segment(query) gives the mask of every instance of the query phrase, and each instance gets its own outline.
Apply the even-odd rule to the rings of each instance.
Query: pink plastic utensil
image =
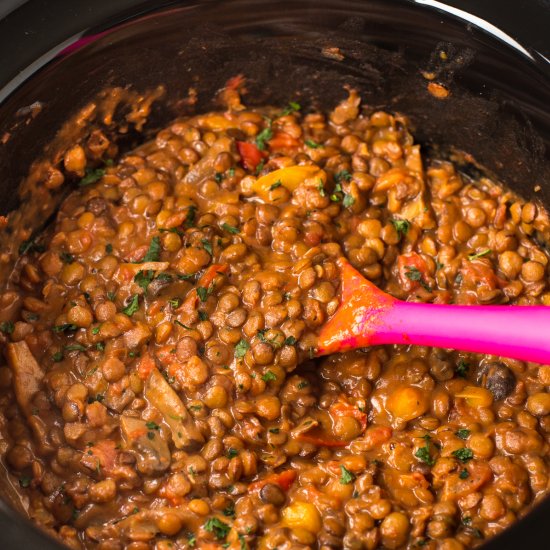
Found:
[[[400,301],[380,290],[366,279],[342,257],[338,262],[341,270],[342,290],[342,302],[333,317],[323,326],[318,339],[317,356],[380,344],[410,344],[454,349],[502,356],[550,365],[550,306],[476,306],[416,303]]]

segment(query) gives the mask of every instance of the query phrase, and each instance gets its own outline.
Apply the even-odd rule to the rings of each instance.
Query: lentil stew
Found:
[[[110,141],[99,133],[66,151],[63,170],[80,178],[79,188],[66,197],[50,229],[22,246],[20,259],[1,300],[6,364],[0,368],[0,423],[3,460],[31,518],[72,547],[107,550],[184,549],[417,548],[455,550],[477,546],[515,521],[548,492],[548,433],[550,429],[550,366],[439,349],[398,346],[382,346],[316,359],[316,333],[339,305],[337,258],[343,256],[380,288],[400,299],[463,304],[550,304],[547,252],[536,237],[549,229],[546,212],[485,177],[469,178],[451,161],[423,158],[403,116],[363,109],[356,91],[330,113],[303,113],[299,104],[248,111],[240,102],[238,77],[222,94],[229,110],[175,121],[149,142],[115,162],[109,158]]]

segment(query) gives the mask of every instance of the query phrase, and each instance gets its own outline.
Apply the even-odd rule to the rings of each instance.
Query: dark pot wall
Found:
[[[526,50],[509,46],[489,34],[438,10],[403,0],[336,0],[286,1],[234,0],[230,2],[139,2],[126,0],[54,3],[37,0],[11,14],[0,26],[0,51],[14,51],[0,71],[0,134],[11,134],[0,146],[0,172],[1,214],[12,210],[19,202],[15,191],[32,161],[39,158],[63,121],[107,86],[129,86],[141,92],[163,84],[166,88],[165,99],[157,104],[145,128],[145,134],[191,108],[181,101],[191,85],[199,91],[198,111],[212,107],[212,98],[229,77],[242,73],[248,78],[247,104],[300,102],[306,107],[330,107],[344,95],[344,84],[358,87],[367,105],[406,113],[411,118],[417,139],[427,148],[437,146],[445,152],[454,147],[465,150],[512,188],[550,204],[550,84],[550,65],[534,49],[545,50],[544,37],[536,35],[541,20],[531,14],[533,6],[544,9],[543,3],[529,0],[515,30],[506,29],[515,37],[524,36],[532,20],[533,42],[525,40]],[[550,513],[548,502],[486,548],[515,548],[527,540],[532,548],[543,548],[545,528],[539,518]],[[24,543],[26,548],[48,548],[46,543],[21,519],[0,505],[0,547],[8,550]],[[429,95],[421,71],[434,70],[438,80],[451,88],[451,97],[444,102]],[[58,45],[72,35],[91,26],[87,35],[96,35],[64,51]],[[506,26],[515,24],[506,6],[493,0],[484,2],[484,8],[497,6]],[[341,62],[320,54],[325,46],[338,46],[345,57]],[[122,148],[130,147],[143,137],[133,129],[119,141]],[[153,6],[171,6],[168,14],[145,15]],[[25,108],[39,100],[41,111],[33,118]],[[49,54],[24,73],[17,73],[49,50]],[[36,228],[49,215],[46,210],[32,221]],[[435,61],[441,48],[448,53],[448,62]],[[30,29],[36,36],[30,43],[21,31]],[[140,20],[129,21],[131,14],[143,14]],[[106,32],[113,23],[119,23],[113,32]],[[52,14],[59,16],[51,26]],[[474,2],[460,2],[463,8]]]

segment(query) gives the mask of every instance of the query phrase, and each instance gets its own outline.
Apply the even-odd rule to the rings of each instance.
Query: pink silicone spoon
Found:
[[[497,355],[550,365],[550,306],[478,306],[417,303],[400,301],[380,290],[352,267],[347,260],[341,258],[338,262],[341,270],[342,292],[342,301],[335,314],[322,328],[318,340],[317,356],[380,344],[409,344],[456,349],[473,352]]]

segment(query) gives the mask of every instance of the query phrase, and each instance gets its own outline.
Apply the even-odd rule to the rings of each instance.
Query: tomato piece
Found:
[[[229,266],[228,264],[213,264],[208,267],[204,274],[201,277],[198,283],[199,287],[209,288],[214,279],[216,275],[225,273],[228,270]]]
[[[412,253],[398,256],[398,267],[399,277],[402,288],[406,291],[413,291],[418,289],[421,287],[428,288],[427,275],[428,268],[424,259],[419,254],[412,252]]]
[[[257,167],[263,159],[266,154],[262,153],[255,144],[249,142],[237,141],[236,143],[238,152],[242,159],[243,164],[244,168],[251,171],[255,171]]]
[[[140,379],[145,380],[148,378],[152,370],[156,367],[154,360],[149,353],[145,353],[140,359],[137,368],[137,372]]]
[[[274,150],[279,149],[283,149],[294,148],[299,147],[300,143],[297,139],[287,133],[283,131],[277,131],[272,138],[268,142],[269,147]]]
[[[370,426],[366,431],[363,437],[363,441],[365,444],[365,450],[372,450],[380,446],[390,440],[392,436],[392,429],[388,427],[382,426]]]
[[[356,419],[360,424],[363,430],[365,430],[367,425],[367,414],[359,410],[359,408],[355,405],[351,404],[346,401],[344,396],[340,396],[337,401],[332,404],[329,409],[329,413],[333,418],[340,417],[351,417]]]
[[[459,472],[451,474],[445,479],[443,489],[442,500],[457,499],[476,491],[483,485],[492,479],[492,471],[490,466],[486,463],[480,461],[472,460],[465,465]],[[460,472],[464,469],[467,471],[468,475],[465,479],[461,479]]]
[[[249,485],[249,490],[252,491],[260,489],[267,484],[277,484],[282,490],[287,491],[289,490],[296,478],[297,474],[295,470],[286,470],[279,473],[270,474],[263,479],[256,481]]]
[[[106,472],[110,472],[113,470],[117,454],[116,443],[112,440],[101,440],[89,448],[83,455],[81,461],[84,464],[89,468],[94,470],[101,468]]]
[[[497,277],[492,268],[487,263],[479,261],[469,261],[464,263],[462,269],[463,280],[466,284],[470,284],[473,286],[482,285],[486,286],[492,290],[496,289],[498,282]]]

